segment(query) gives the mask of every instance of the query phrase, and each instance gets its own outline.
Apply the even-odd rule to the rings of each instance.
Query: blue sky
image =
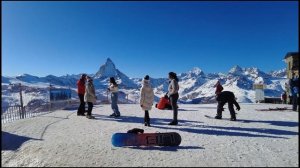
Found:
[[[143,77],[146,73],[153,77],[166,77],[169,70],[179,73],[188,71],[195,67],[200,67],[205,73],[220,72],[228,72],[235,64],[244,67],[256,67],[266,72],[285,68],[285,64],[282,60],[286,53],[298,51],[298,2],[231,2],[227,1],[215,2],[194,1],[190,2],[167,1],[163,2],[140,2],[136,1],[130,2],[103,2],[99,1],[83,2],[78,1],[72,2],[54,2],[2,2],[2,75],[13,76],[25,73],[37,76],[75,74],[84,73],[96,73],[101,65],[105,63],[108,56],[115,63],[118,69],[130,77]]]

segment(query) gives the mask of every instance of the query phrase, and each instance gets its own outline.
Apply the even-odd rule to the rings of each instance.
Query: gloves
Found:
[[[238,107],[235,109],[239,111],[240,109],[240,107]]]

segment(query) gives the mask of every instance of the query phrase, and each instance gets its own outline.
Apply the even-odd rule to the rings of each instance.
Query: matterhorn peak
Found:
[[[118,73],[114,63],[113,62],[110,58],[107,58],[107,59],[104,65],[101,65],[98,71],[95,75],[95,78],[108,77],[116,76]]]
[[[193,69],[189,71],[190,74],[194,74],[198,76],[201,75],[201,76],[205,74],[204,73],[199,67],[193,67],[195,68],[191,68]]]
[[[230,69],[229,73],[232,74],[238,74],[236,75],[241,74],[243,73],[243,70],[240,66],[236,65],[234,67]]]

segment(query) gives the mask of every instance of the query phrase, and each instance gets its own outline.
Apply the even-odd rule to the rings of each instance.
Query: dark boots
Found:
[[[144,125],[147,126],[151,126],[150,123],[149,111],[147,109],[145,112],[144,121]]]

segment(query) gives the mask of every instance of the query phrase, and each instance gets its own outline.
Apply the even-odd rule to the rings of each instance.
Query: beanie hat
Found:
[[[147,74],[144,78],[145,80],[149,80],[149,76]]]

